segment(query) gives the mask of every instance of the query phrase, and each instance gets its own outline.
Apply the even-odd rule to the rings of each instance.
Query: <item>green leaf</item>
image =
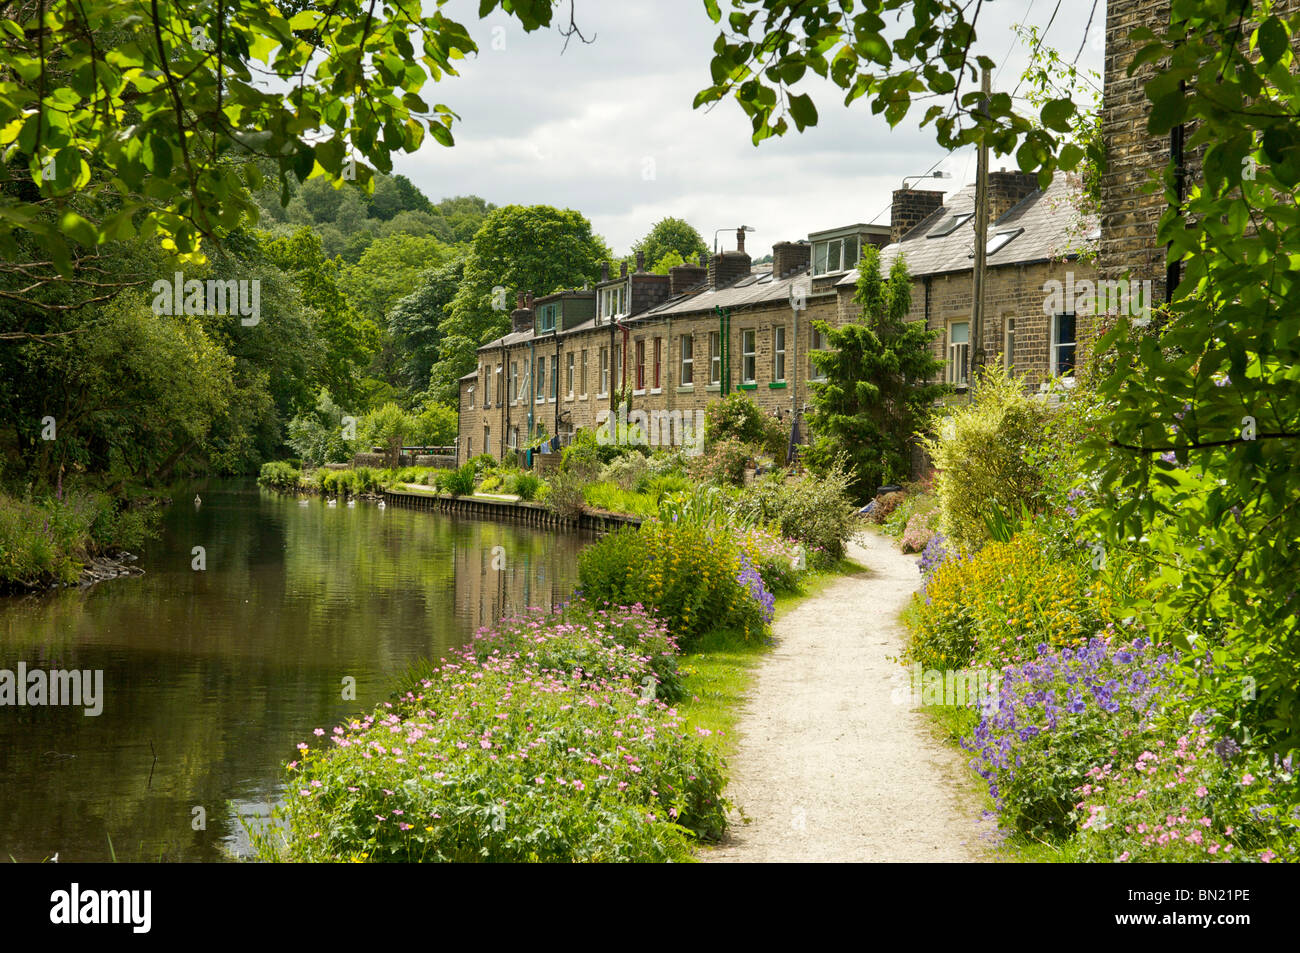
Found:
[[[794,119],[798,130],[802,131],[806,128],[817,125],[818,119],[818,113],[812,100],[806,93],[790,97],[789,104],[789,112]]]
[[[84,245],[93,246],[98,243],[99,235],[98,231],[93,224],[83,217],[73,211],[65,211],[60,218],[60,230],[74,240]]]
[[[1287,52],[1289,44],[1286,28],[1276,16],[1271,16],[1260,25],[1257,33],[1258,47],[1265,60],[1271,64],[1275,64],[1281,61]]]

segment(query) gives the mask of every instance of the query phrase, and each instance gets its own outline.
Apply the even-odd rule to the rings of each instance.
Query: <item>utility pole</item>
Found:
[[[976,370],[984,365],[984,327],[985,323],[984,294],[986,273],[986,248],[989,223],[988,172],[988,145],[981,139],[978,149],[974,226],[975,233],[971,325],[971,356],[970,381],[976,378]],[[983,72],[981,83],[982,98],[979,109],[980,116],[987,117],[991,84],[991,71],[986,68]]]

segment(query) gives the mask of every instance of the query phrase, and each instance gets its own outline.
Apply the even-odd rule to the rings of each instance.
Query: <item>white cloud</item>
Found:
[[[477,21],[477,0],[452,0],[443,11],[467,25],[483,51],[438,87],[436,97],[463,117],[454,128],[457,145],[449,150],[429,141],[417,155],[398,157],[394,165],[434,199],[473,192],[497,204],[548,204],[580,210],[619,254],[667,214],[688,219],[711,244],[714,229],[746,224],[759,230],[746,241],[751,255],[765,255],[774,241],[799,238],[814,230],[866,220],[887,224],[890,193],[905,175],[922,174],[937,162],[954,177],[928,185],[949,190],[963,186],[975,172],[971,149],[945,158],[930,129],[917,128],[922,108],[893,131],[862,99],[846,110],[835,87],[810,88],[821,114],[818,127],[752,146],[749,121],[732,100],[708,110],[690,108],[695,93],[710,82],[708,67],[716,31],[699,0],[650,0],[638,3],[576,0],[577,21],[593,44],[573,38],[562,56],[563,40],[554,30],[525,34],[516,22],[499,14]],[[1009,91],[1028,62],[1028,50],[1013,43],[1012,24],[1024,19],[1028,2],[985,2],[979,18],[979,51],[1000,62],[1013,47],[994,88]],[[1092,5],[1083,3],[1060,9],[1046,40],[1068,61],[1074,59]],[[1079,66],[1101,71],[1105,10],[1100,2]],[[1042,28],[1052,10],[1045,4],[1029,20]],[[993,168],[1015,165],[1009,157],[992,161]]]

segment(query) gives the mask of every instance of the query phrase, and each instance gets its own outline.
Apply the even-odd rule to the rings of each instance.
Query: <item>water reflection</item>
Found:
[[[275,795],[279,763],[316,727],[326,728],[386,697],[391,678],[418,657],[439,656],[512,607],[561,601],[576,584],[576,554],[586,540],[519,527],[367,505],[328,507],[317,499],[304,506],[246,483],[211,483],[176,490],[161,536],[140,558],[147,575],[108,582],[86,591],[0,601],[0,667],[104,669],[105,701],[102,715],[86,718],[79,708],[0,707],[0,859],[39,860],[58,851],[62,860],[108,860],[110,839],[118,860],[213,860],[247,845],[229,804],[249,813],[263,812]],[[357,702],[341,699],[344,678],[355,679]],[[207,570],[192,570],[195,546],[203,546]],[[195,807],[206,812],[206,830],[194,830]],[[203,506],[190,503],[197,490]]]

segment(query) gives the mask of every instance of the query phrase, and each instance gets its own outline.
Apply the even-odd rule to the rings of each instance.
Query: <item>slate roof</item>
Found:
[[[1087,216],[1077,210],[1079,189],[1059,174],[1047,189],[1034,192],[989,226],[989,242],[1002,232],[1018,231],[1017,236],[986,257],[989,268],[1023,265],[1057,259],[1078,257],[1069,249],[1084,236],[1093,243],[1099,239],[1099,221],[1095,215]],[[947,196],[946,204],[921,222],[899,242],[884,246],[880,252],[882,270],[887,271],[899,253],[904,254],[912,277],[968,272],[973,269],[974,215],[945,236],[932,237],[952,215],[974,212],[975,188],[973,184]],[[710,312],[716,307],[735,309],[790,300],[792,286],[801,282],[808,288],[810,268],[774,279],[768,265],[764,271],[755,271],[720,289],[710,289],[706,280],[648,310],[624,320],[626,324],[672,316]],[[479,351],[526,342],[535,336],[532,330],[508,334],[480,347]],[[595,328],[594,319],[590,319],[557,334],[561,337]],[[855,267],[834,283],[838,286],[855,285],[860,275]],[[553,336],[549,331],[536,339],[548,340]]]
[[[1023,229],[1021,233],[987,257],[988,266],[1021,265],[1074,256],[1068,249],[1085,235],[1096,242],[1099,220],[1078,211],[1079,189],[1066,182],[1066,176],[1057,175],[1047,189],[1034,192],[990,225],[987,238],[991,243],[998,233]],[[904,255],[911,275],[917,277],[969,271],[973,268],[974,224],[973,216],[948,235],[941,237],[927,237],[941,229],[952,214],[974,212],[975,188],[972,184],[948,196],[943,206],[921,222],[900,240],[881,249],[881,269],[886,272],[900,252]],[[836,284],[841,285],[856,284],[859,272],[855,268]]]
[[[733,309],[776,301],[789,301],[791,288],[796,282],[808,280],[808,271],[796,272],[779,279],[774,278],[769,270],[762,273],[752,273],[727,286],[714,290],[704,282],[669,300],[656,308],[631,318],[632,322],[645,318],[655,318],[710,311],[716,306]]]

